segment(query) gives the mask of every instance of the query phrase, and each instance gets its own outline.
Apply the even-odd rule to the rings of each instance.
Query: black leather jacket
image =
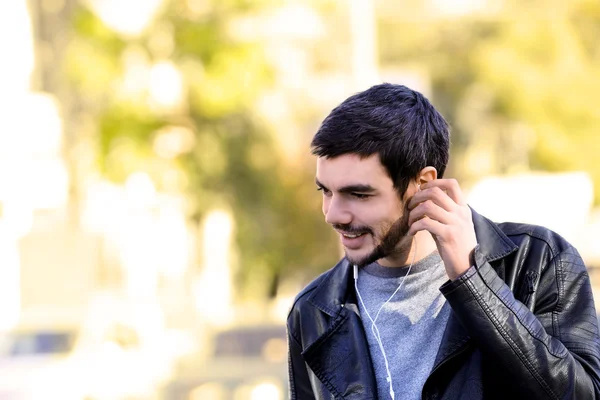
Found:
[[[445,284],[440,288],[452,309],[434,365],[422,391],[422,399],[600,399],[600,343],[596,313],[587,271],[577,251],[557,234],[541,227],[511,223],[495,224],[472,211],[478,245],[474,252],[475,265],[457,280]],[[378,399],[376,383],[363,327],[359,316],[351,269],[345,259],[307,286],[297,297],[288,317],[290,399],[348,399],[357,400]],[[398,399],[402,399],[401,387],[396,390]]]

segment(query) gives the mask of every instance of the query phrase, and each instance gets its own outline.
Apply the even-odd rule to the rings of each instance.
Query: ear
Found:
[[[437,179],[437,172],[436,168],[431,166],[428,166],[424,168],[418,173],[416,181],[418,186],[419,186],[430,181]]]

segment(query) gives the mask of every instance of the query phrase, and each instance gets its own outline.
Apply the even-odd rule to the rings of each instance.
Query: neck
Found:
[[[401,251],[397,253],[381,259],[377,261],[381,266],[390,267],[402,267],[420,261],[437,249],[435,242],[431,234],[426,231],[420,231],[412,238],[406,238],[411,241],[410,246],[407,251]]]

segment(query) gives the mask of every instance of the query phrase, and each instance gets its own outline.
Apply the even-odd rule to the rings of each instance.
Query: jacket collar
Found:
[[[323,312],[333,317],[337,315],[341,306],[346,303],[352,303],[356,304],[356,296],[353,289],[353,269],[348,260],[344,258],[327,274],[310,296],[308,301]],[[473,222],[480,253],[483,255],[488,262],[495,261],[507,256],[518,248],[500,229],[497,225],[488,219],[471,209]]]
[[[488,262],[495,261],[505,257],[514,251],[518,249],[518,246],[507,237],[501,230],[499,226],[481,215],[471,208],[474,227],[477,240],[479,246],[479,250]]]
[[[356,296],[353,289],[353,269],[348,260],[344,257],[324,278],[310,296],[308,301],[323,312],[333,317],[337,315],[341,307],[348,302],[356,303]],[[354,299],[354,301],[349,301],[349,297]]]

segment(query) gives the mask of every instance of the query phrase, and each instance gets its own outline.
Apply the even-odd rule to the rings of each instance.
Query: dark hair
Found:
[[[351,96],[334,109],[324,120],[311,143],[312,153],[319,157],[334,158],[341,155],[353,153],[365,158],[378,153],[380,161],[387,171],[400,195],[404,195],[411,180],[416,178],[418,173],[427,166],[435,167],[440,178],[443,176],[449,157],[450,132],[448,124],[441,115],[422,94],[404,86],[384,83]]]

